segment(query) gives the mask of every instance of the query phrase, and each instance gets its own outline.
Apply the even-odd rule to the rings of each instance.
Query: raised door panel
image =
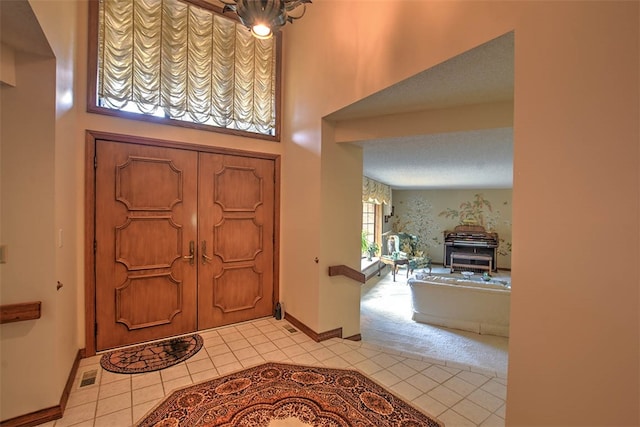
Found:
[[[272,314],[273,306],[274,208],[274,162],[269,160],[226,155],[200,153],[199,203],[199,235],[202,249],[199,277],[198,327],[202,329],[263,317]]]
[[[183,150],[101,141],[97,141],[96,146],[96,299],[97,349],[100,350],[196,331],[197,290],[195,261],[197,198],[197,153]],[[188,258],[194,251],[194,259]]]

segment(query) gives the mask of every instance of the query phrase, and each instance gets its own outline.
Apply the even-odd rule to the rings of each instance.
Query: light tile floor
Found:
[[[268,361],[359,370],[415,406],[443,421],[448,427],[463,426],[504,426],[506,390],[506,379],[502,375],[452,362],[443,362],[363,342],[333,339],[317,343],[301,332],[290,332],[291,326],[286,320],[278,321],[272,318],[264,318],[249,322],[200,332],[204,340],[203,348],[187,361],[161,371],[132,375],[115,374],[102,369],[99,364],[100,355],[82,360],[63,418],[43,425],[49,427],[101,427],[105,426],[126,427],[139,420],[173,390]],[[97,374],[95,384],[80,387],[82,376],[95,370]]]

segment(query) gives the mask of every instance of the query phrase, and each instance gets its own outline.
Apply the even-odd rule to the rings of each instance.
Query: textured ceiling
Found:
[[[513,176],[513,128],[494,129],[415,136],[408,138],[392,138],[358,142],[363,148],[364,175],[390,185],[396,189],[512,188]],[[405,112],[431,110],[467,105],[513,100],[514,88],[514,33],[508,33],[357,102],[330,115],[328,119],[337,121]]]
[[[496,129],[451,133],[405,138],[366,141],[363,162],[366,176],[391,185],[395,189],[462,189],[485,188],[512,188],[513,133],[512,128]]]

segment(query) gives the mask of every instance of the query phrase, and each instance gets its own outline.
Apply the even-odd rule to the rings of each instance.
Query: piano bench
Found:
[[[492,271],[492,257],[489,255],[472,253],[458,252],[453,252],[450,256],[450,272],[453,273],[456,269],[464,271],[471,271],[475,269],[490,272]]]

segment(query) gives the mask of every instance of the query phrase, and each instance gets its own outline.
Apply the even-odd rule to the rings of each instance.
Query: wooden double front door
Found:
[[[96,350],[100,350],[182,334],[270,315],[274,305],[274,160],[194,151],[186,149],[161,147],[97,140],[95,151],[95,289]]]

